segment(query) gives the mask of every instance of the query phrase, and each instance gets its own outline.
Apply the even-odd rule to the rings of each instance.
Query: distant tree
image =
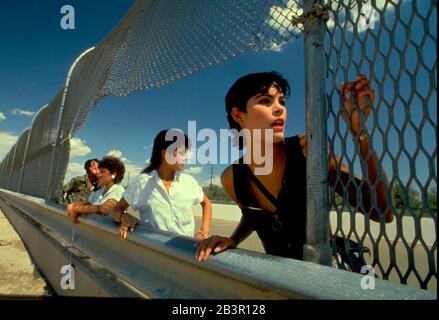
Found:
[[[433,187],[435,188],[431,188],[428,193],[428,203],[430,208],[436,210],[437,210],[437,187]]]
[[[393,206],[397,208],[401,208],[404,207],[404,193],[403,189],[400,185],[396,185],[392,190]]]
[[[408,203],[405,202],[406,200],[404,196],[404,189],[401,185],[397,185],[392,189],[393,205],[394,207],[398,208],[409,207],[414,209],[418,209],[422,207],[422,203],[419,197],[419,192],[412,187],[409,188],[408,193]]]
[[[210,185],[212,186],[203,187],[203,190],[206,195],[210,200],[217,201],[233,202],[232,200],[222,187],[214,185]]]

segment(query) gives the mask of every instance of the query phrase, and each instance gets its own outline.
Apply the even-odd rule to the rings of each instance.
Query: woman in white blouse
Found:
[[[74,224],[79,222],[77,218],[82,215],[98,213],[99,214],[108,215],[111,209],[115,207],[122,196],[125,190],[123,186],[120,183],[124,177],[125,167],[122,161],[115,157],[107,156],[102,159],[99,163],[99,170],[98,181],[100,187],[95,191],[91,193],[87,201],[83,201],[70,204],[67,207],[67,214]]]
[[[150,165],[138,176],[131,182],[118,204],[112,211],[112,218],[115,223],[120,224],[119,235],[125,239],[129,231],[134,230],[135,225],[139,223],[148,223],[159,229],[195,238],[199,240],[207,238],[209,233],[212,215],[211,203],[196,180],[188,174],[182,172],[189,143],[187,135],[178,130],[162,130],[154,140]],[[200,204],[202,208],[202,220],[200,229],[196,233],[192,205]],[[126,212],[128,207],[140,212],[140,221]]]

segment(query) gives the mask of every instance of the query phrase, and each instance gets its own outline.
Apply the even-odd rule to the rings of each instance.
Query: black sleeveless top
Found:
[[[277,203],[272,203],[278,208],[275,214],[266,210],[249,208],[249,207],[260,208],[260,206],[254,198],[248,193],[250,180],[254,181],[256,185],[264,194],[264,188],[259,181],[255,181],[256,177],[248,166],[243,163],[243,158],[240,159],[238,164],[233,165],[234,188],[237,200],[240,205],[244,223],[257,233],[262,243],[266,253],[274,255],[303,260],[303,248],[306,238],[306,160],[304,156],[300,145],[298,136],[294,136],[285,139],[286,155],[286,166],[281,188],[277,199]]]

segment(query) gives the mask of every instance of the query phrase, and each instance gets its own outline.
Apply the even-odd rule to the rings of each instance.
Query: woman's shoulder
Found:
[[[307,151],[307,145],[306,134],[299,134],[297,135],[296,135],[285,138],[286,145],[290,147],[288,148],[291,150],[295,150],[294,146],[295,147],[299,147],[300,146],[303,156],[306,157]]]
[[[230,165],[223,171],[220,177],[220,180],[222,185],[224,189],[232,199],[236,202],[236,194],[234,189],[233,172],[233,166],[235,165]]]
[[[220,177],[221,182],[224,186],[224,183],[228,183],[233,182],[233,165],[230,165],[223,171]]]
[[[120,183],[116,184],[115,183],[112,187],[112,190],[117,191],[125,191],[125,190],[124,186]]]

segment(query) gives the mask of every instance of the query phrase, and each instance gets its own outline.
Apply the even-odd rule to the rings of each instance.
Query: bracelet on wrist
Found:
[[[201,230],[200,229],[197,233],[201,234],[205,239],[208,238],[208,235]]]

